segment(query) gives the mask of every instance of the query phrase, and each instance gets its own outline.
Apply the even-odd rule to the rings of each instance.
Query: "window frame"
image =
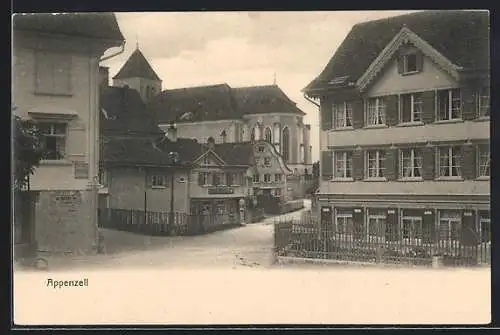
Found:
[[[462,92],[460,88],[452,88],[448,89],[436,90],[436,118],[437,122],[454,122],[463,120],[462,96]],[[441,120],[441,99],[440,94],[443,92],[447,92],[448,97],[447,98],[447,113],[446,111],[447,118]],[[453,102],[459,100],[459,114],[457,118],[453,118]],[[453,94],[454,92],[458,92],[458,99],[456,96],[454,99]]]
[[[399,226],[401,233],[401,239],[404,240],[415,241],[418,245],[422,242],[424,237],[423,222],[423,217],[416,215],[405,215],[405,210],[401,210]],[[411,229],[410,236],[405,238],[404,235],[404,221],[406,220],[411,221]],[[417,228],[415,226],[417,222]]]
[[[399,148],[399,180],[423,180],[423,150],[420,148]],[[404,161],[404,155],[408,150],[410,154],[409,158],[411,162],[411,176],[404,176],[404,168],[405,170]],[[420,165],[419,167],[415,165],[416,159],[420,156]],[[415,176],[415,173],[418,168],[420,171],[420,176]],[[417,152],[421,153],[417,157]]]
[[[258,173],[254,173],[256,174],[253,174],[252,178],[252,182],[255,183],[260,183],[260,174]]]
[[[40,135],[43,148],[44,152],[41,161],[64,161],[67,157],[66,148],[67,150],[68,128],[68,122],[60,121],[54,121],[38,120],[38,128],[40,131]],[[48,157],[47,152],[47,145],[46,141],[47,137],[54,138],[56,142],[56,147],[55,149],[56,153],[56,157]],[[62,154],[59,153],[57,149],[57,143],[58,139],[62,139]],[[46,125],[50,128],[50,133],[46,133],[41,129],[40,125]],[[58,134],[55,130],[59,124],[61,126],[64,128],[63,132],[59,133]]]
[[[354,220],[352,211],[347,209],[335,208],[335,222],[334,220],[335,226],[335,230],[337,234],[346,235],[350,233],[351,232],[354,225]],[[339,223],[339,219],[343,219],[342,225],[340,224]],[[348,218],[352,220],[349,222]]]
[[[418,68],[418,57],[417,52],[409,52],[402,55],[402,57],[403,64],[402,65],[402,74],[406,75],[420,72]],[[415,57],[415,70],[409,70],[408,67],[408,57]]]
[[[271,174],[269,173],[265,173],[264,176],[264,183],[271,183],[272,181]],[[266,178],[267,177],[269,178]]]
[[[462,223],[462,218],[459,211],[451,210],[437,210],[437,222],[438,226],[437,237],[438,243],[441,244],[444,242],[451,243],[460,241],[460,230],[462,226],[463,222]],[[447,222],[446,234],[447,238],[443,239],[442,236],[443,235],[442,230],[442,221]],[[443,212],[454,212],[457,214],[456,217],[451,217],[443,218]],[[454,228],[455,228],[456,235],[454,240],[453,236]],[[452,225],[457,224],[454,226]]]
[[[385,165],[384,163],[386,158],[385,156],[386,152],[382,149],[374,149],[370,150],[366,150],[365,155],[365,180],[386,180],[385,173]],[[376,165],[375,169],[378,175],[374,176],[370,176],[370,154],[375,152],[375,157]],[[383,155],[380,154],[383,153]],[[382,175],[379,174],[382,173]]]
[[[400,94],[398,98],[399,114],[399,124],[422,124],[423,122],[424,106],[424,102],[422,92],[413,92],[411,93]],[[410,120],[405,122],[404,118],[404,106],[403,100],[405,96],[410,96]],[[414,113],[416,105],[421,107],[419,112],[420,118],[419,120],[415,120],[415,113]],[[415,101],[418,100],[418,102]]]
[[[489,87],[482,87],[477,93],[477,106],[478,118],[484,119],[488,119],[490,118],[491,108],[491,88]],[[486,96],[488,101],[487,106],[486,106],[482,103],[482,99]],[[482,108],[487,109],[488,114],[482,113]],[[483,94],[487,91],[487,95]]]
[[[271,161],[271,157],[266,156],[265,158],[264,156],[263,163],[265,167],[270,167],[272,166]]]
[[[386,126],[387,122],[387,106],[384,95],[379,97],[371,97],[366,99],[365,116],[365,123],[366,127],[375,127]],[[370,117],[370,113],[372,109],[371,106],[371,102],[375,102],[374,109],[375,114],[373,118]],[[375,120],[375,123],[370,123],[371,119]]]
[[[372,213],[371,211],[375,211],[379,209],[373,208],[375,209],[367,209],[367,213],[365,221],[365,225],[364,229],[366,235],[364,236],[368,239],[379,238],[385,236],[385,230],[387,226],[387,214],[376,213]],[[381,228],[379,223],[380,219],[384,221],[384,229],[381,229],[374,234],[371,231],[370,219],[372,219],[376,220],[378,229],[379,228]],[[379,211],[382,212],[382,210]]]
[[[491,152],[490,148],[488,144],[479,144],[476,151],[477,153],[477,160],[476,158],[477,166],[477,178],[480,179],[490,179],[491,177]],[[487,165],[482,163],[481,161],[486,155],[483,153],[487,151],[485,150],[480,150],[483,148],[488,148],[487,152],[488,154]],[[488,174],[482,174],[482,169],[487,166],[488,168]]]
[[[352,155],[353,155],[352,151],[334,151],[333,154],[333,179],[336,180],[353,180],[353,176]],[[340,155],[338,154],[342,154],[342,161],[346,163],[344,163],[343,172],[342,176],[338,176],[337,173],[337,162],[338,160],[337,155]],[[349,161],[349,168],[348,168],[347,164]],[[347,176],[347,172],[349,172],[349,176]]]
[[[352,107],[352,103],[348,101],[345,101],[341,103],[332,103],[332,119],[333,129],[353,129]],[[339,119],[338,115],[340,111],[342,111],[343,121],[341,125],[338,125],[338,121]],[[338,107],[343,106],[340,108]]]
[[[491,211],[487,211],[481,210],[479,211],[478,212],[478,219],[476,223],[477,224],[476,229],[479,239],[480,243],[491,243]],[[488,236],[486,240],[484,240],[484,238],[483,223],[488,225]],[[482,215],[486,212],[488,212],[487,218]]]
[[[160,189],[167,188],[167,177],[165,176],[167,175],[154,173],[150,175],[150,178],[151,188],[156,189],[154,188]],[[158,181],[161,181],[161,183],[158,183]]]
[[[275,173],[275,182],[281,182],[283,181],[282,174],[280,173]]]
[[[437,180],[456,179],[460,179],[459,180],[463,179],[462,169],[461,162],[462,154],[460,146],[456,145],[451,145],[447,146],[440,146],[436,148],[437,152],[436,158],[437,170]],[[448,160],[449,164],[447,166],[448,171],[450,175],[442,175],[441,170],[442,167],[441,162],[442,157],[441,152],[443,150],[448,150]],[[455,155],[457,165],[453,165],[453,151],[456,148],[458,155]],[[457,168],[458,175],[453,175],[453,168]]]

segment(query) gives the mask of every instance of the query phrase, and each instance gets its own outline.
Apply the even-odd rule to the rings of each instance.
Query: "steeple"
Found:
[[[146,101],[160,92],[162,82],[160,78],[153,69],[139,48],[139,44],[137,39],[136,44],[136,48],[122,67],[113,78],[114,85],[119,87],[128,86],[133,89],[136,89],[140,94],[144,101]]]

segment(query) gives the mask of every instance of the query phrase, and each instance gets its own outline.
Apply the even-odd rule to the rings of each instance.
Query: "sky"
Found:
[[[320,73],[355,23],[408,13],[408,11],[322,11],[320,12],[210,12],[120,13],[116,14],[120,28],[126,40],[125,52],[101,64],[109,67],[110,77],[114,76],[138,45],[141,50],[163,82],[162,89],[169,89],[185,87],[226,83],[233,87],[273,84],[275,77],[277,85],[306,113],[304,122],[311,125],[311,143],[313,147],[312,160],[319,161],[319,121],[318,108],[303,98],[301,90]],[[117,50],[108,50],[107,55]]]

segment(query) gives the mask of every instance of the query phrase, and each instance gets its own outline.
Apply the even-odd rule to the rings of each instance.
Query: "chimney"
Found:
[[[215,141],[213,137],[209,137],[207,140],[207,142],[209,149],[214,150],[215,145]]]
[[[165,135],[170,141],[175,142],[177,141],[177,131],[175,123],[171,123],[173,124],[170,124],[166,132],[166,135]]]
[[[100,66],[99,69],[99,87],[102,88],[107,87],[109,84],[109,68],[107,67]]]

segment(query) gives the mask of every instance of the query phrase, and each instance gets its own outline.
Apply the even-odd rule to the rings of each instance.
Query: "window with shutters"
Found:
[[[258,174],[254,174],[253,177],[253,183],[259,183],[260,181],[260,175]]]
[[[462,117],[462,112],[461,108],[462,106],[460,89],[452,89],[450,90],[442,90],[438,91],[437,98],[438,116],[438,120],[441,121],[460,120]]]
[[[275,181],[277,182],[281,182],[282,180],[282,174],[278,173],[276,173],[275,176]]]
[[[483,145],[479,145],[478,148],[478,176],[481,177],[490,177],[490,150],[489,145],[485,144]]]
[[[164,175],[158,174],[154,174],[150,176],[151,180],[151,186],[154,188],[163,188],[167,186],[166,176]]]
[[[438,213],[438,220],[439,224],[438,229],[438,237],[440,242],[448,242],[457,241],[459,238],[459,233],[461,225],[461,214],[459,211],[449,210],[439,210]]]
[[[400,96],[400,104],[399,102],[400,110],[400,119],[401,123],[419,123],[423,121],[423,97],[421,93],[414,93],[410,94],[404,94]]]
[[[377,179],[384,178],[385,162],[385,151],[381,150],[368,150],[366,153],[366,163],[367,161],[365,175],[367,179]]]
[[[348,151],[338,151],[334,153],[334,160],[333,164],[334,168],[334,179],[352,179],[352,152]]]
[[[487,242],[491,242],[491,228],[490,215],[490,211],[480,211],[479,214],[479,220],[477,229],[479,236],[481,242],[483,243]]]
[[[483,87],[478,93],[478,107],[479,117],[490,117],[490,87]]]
[[[43,156],[43,160],[63,160],[65,157],[66,133],[67,123],[39,122],[38,126],[40,131],[41,143],[44,151]]]
[[[423,153],[422,149],[412,148],[407,149],[400,149],[400,159],[399,163],[400,169],[400,179],[422,179],[423,157]]]
[[[332,110],[332,114],[334,129],[352,128],[353,124],[352,123],[352,104],[349,102],[343,102],[345,103],[333,104]]]
[[[385,125],[386,121],[386,105],[385,98],[381,97],[371,98],[367,100],[366,121],[367,126],[379,125]]]
[[[353,210],[336,208],[335,211],[335,218],[336,232],[339,234],[348,234],[352,228],[353,226],[353,216],[352,211]]]
[[[43,51],[38,51],[35,56],[35,93],[41,94],[60,95],[72,95],[71,78],[71,54],[67,53],[51,53]]]
[[[460,165],[461,157],[461,148],[457,146],[438,147],[438,160],[437,158],[439,177],[444,178],[456,178],[462,176],[461,171],[461,163]]]
[[[265,175],[264,173],[264,182],[266,183],[270,183],[271,181],[271,174],[266,173]]]

